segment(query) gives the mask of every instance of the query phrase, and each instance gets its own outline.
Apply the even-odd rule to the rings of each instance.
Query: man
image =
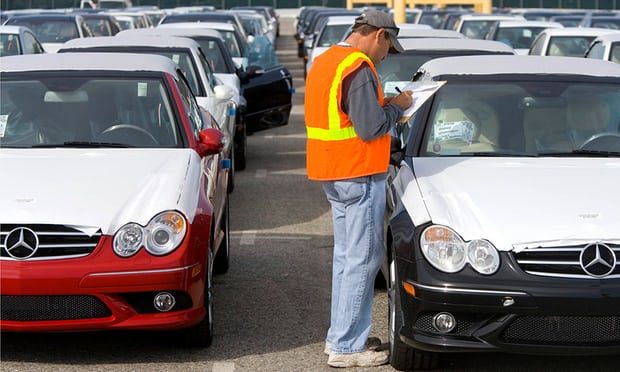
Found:
[[[406,108],[412,104],[411,92],[404,92],[393,98],[384,99],[375,66],[390,53],[404,51],[397,39],[398,29],[389,14],[370,10],[356,19],[351,36],[344,42],[333,46],[317,58],[306,80],[305,119],[307,130],[307,170],[309,179],[320,181],[331,205],[334,231],[334,242],[330,328],[327,333],[325,352],[329,354],[328,365],[336,367],[371,366],[385,364],[389,358],[386,353],[368,348],[381,342],[377,339],[368,339],[372,321],[372,304],[374,281],[383,259],[383,223],[386,200],[386,175],[390,153],[390,132]]]

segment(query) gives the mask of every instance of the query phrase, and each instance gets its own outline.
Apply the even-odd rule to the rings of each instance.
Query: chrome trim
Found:
[[[572,262],[570,261],[558,261],[530,260],[518,260],[516,261],[520,264],[531,264],[552,265],[576,265],[578,266],[580,264],[579,261]]]
[[[593,277],[589,275],[583,274],[568,274],[550,273],[531,271],[524,271],[527,273],[533,275],[549,277],[554,277],[570,279],[590,279],[599,280],[616,279],[620,278],[620,274],[608,275],[604,277]]]
[[[66,259],[79,258],[84,257],[89,255],[91,253],[88,253],[84,254],[69,255],[59,256],[54,256],[29,258],[24,260],[20,260],[14,259],[10,257],[0,257],[0,261],[13,261],[24,262],[35,261],[56,260]]]
[[[534,242],[528,242],[516,244],[513,244],[513,251],[517,253],[522,252],[526,250],[534,250],[542,248],[558,247],[569,246],[585,245],[593,242],[598,242],[610,244],[620,244],[620,239],[607,239],[594,238],[590,239],[568,239],[554,240]]]
[[[47,231],[40,232],[32,230],[38,235],[57,236],[81,236],[90,238],[100,236],[103,234],[98,232],[91,235],[86,234],[81,232],[45,232]],[[0,232],[0,236],[7,235],[8,235],[9,232]]]
[[[39,248],[55,248],[72,247],[76,248],[77,247],[83,247],[87,248],[92,247],[96,247],[98,243],[82,243],[74,244],[68,243],[66,244],[41,244],[40,243]]]
[[[480,294],[484,294],[506,296],[511,296],[515,295],[520,296],[529,296],[527,292],[507,291],[487,290],[473,289],[461,288],[432,286],[428,285],[424,285],[409,281],[408,282],[416,287],[427,290],[436,292],[449,293],[461,293]]]
[[[99,273],[95,273],[89,275],[91,276],[101,276],[124,275],[137,275],[161,273],[184,271],[192,268],[201,264],[196,263],[195,264],[183,267],[178,268],[166,269],[153,270],[135,271],[115,272]]]

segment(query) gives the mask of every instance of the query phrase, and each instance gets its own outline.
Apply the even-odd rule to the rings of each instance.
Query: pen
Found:
[[[400,95],[402,92],[398,86],[396,86],[395,89]]]

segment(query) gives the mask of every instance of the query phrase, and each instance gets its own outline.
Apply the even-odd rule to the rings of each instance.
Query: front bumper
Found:
[[[398,276],[401,284],[407,282],[415,287],[415,295],[409,294],[399,287],[403,320],[400,336],[404,342],[418,349],[439,352],[495,351],[538,354],[585,354],[620,353],[620,279],[598,280],[580,280],[544,277],[527,274],[521,271],[509,252],[501,252],[502,264],[497,274],[486,276],[478,274],[468,267],[455,274],[446,274],[435,269],[422,258],[411,261],[397,259]],[[441,333],[432,326],[432,318],[440,312],[448,312],[456,318],[456,328],[449,333]]]
[[[86,257],[50,260],[25,261],[3,260],[1,273],[2,315],[1,330],[13,332],[84,331],[116,329],[133,329],[156,330],[177,329],[189,327],[201,321],[206,313],[203,305],[207,252],[200,252],[194,248],[188,235],[179,248],[167,256],[155,257],[150,255],[143,249],[131,258],[119,258],[113,252],[111,246],[113,237],[103,235],[94,251]],[[169,312],[158,312],[153,305],[153,297],[160,292],[169,292],[176,297],[176,305]]]
[[[390,254],[395,258],[395,271],[398,301],[397,315],[401,320],[401,328],[396,330],[403,342],[417,349],[434,352],[458,352],[495,351],[534,354],[559,355],[620,354],[620,278],[594,279],[553,277],[529,274],[522,270],[513,252],[500,252],[501,263],[497,272],[491,275],[480,275],[468,265],[457,273],[450,274],[434,269],[422,255],[419,246],[420,233],[431,223],[415,227],[406,212],[394,213],[390,221],[392,242]],[[457,324],[452,331],[445,333],[439,332],[433,325],[433,317],[442,311],[454,315]]]

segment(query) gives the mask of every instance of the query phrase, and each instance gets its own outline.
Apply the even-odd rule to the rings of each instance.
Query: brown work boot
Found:
[[[379,366],[387,363],[389,358],[386,351],[365,350],[365,351],[356,353],[342,354],[331,353],[327,362],[329,366],[338,368],[357,367],[364,367]]]

